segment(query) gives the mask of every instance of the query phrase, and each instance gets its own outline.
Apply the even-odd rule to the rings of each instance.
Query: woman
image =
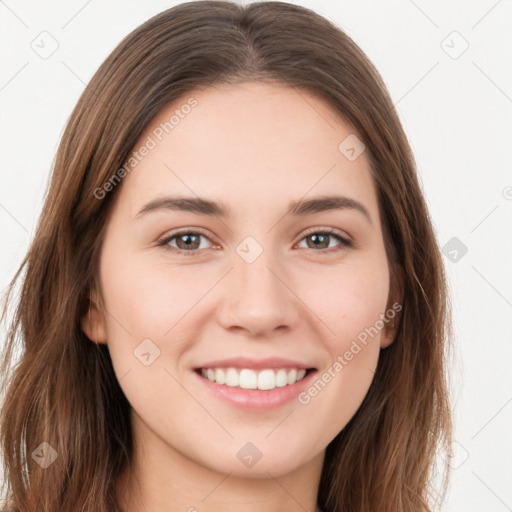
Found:
[[[6,484],[4,506],[13,511],[211,510],[412,511],[432,511],[436,452],[451,445],[451,420],[444,368],[450,327],[443,265],[408,143],[382,78],[349,36],[309,9],[279,2],[262,2],[243,7],[230,2],[196,2],[184,3],[157,15],[126,37],[96,72],[73,111],[59,147],[50,186],[33,244],[12,282],[7,298],[24,268],[27,272],[3,356],[5,384],[1,431]],[[12,364],[20,328],[22,356],[18,367]]]

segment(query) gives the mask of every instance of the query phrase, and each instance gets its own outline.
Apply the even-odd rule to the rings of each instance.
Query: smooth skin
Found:
[[[381,349],[392,343],[395,332],[389,321],[307,405],[295,399],[276,409],[260,411],[243,410],[212,395],[193,370],[210,361],[241,355],[255,358],[280,357],[295,359],[317,369],[320,378],[365,328],[373,325],[403,294],[392,291],[375,190],[366,151],[352,162],[338,150],[339,143],[355,132],[324,101],[298,89],[259,81],[201,89],[168,106],[153,120],[133,149],[140,148],[155,129],[193,96],[198,103],[123,179],[106,229],[100,262],[100,290],[93,290],[93,299],[101,292],[106,308],[92,307],[81,323],[90,341],[107,343],[119,383],[131,406],[136,452],[133,470],[116,483],[125,512],[143,510],[153,512],[198,511],[247,512],[318,511],[316,500],[326,447],[355,414],[371,385]],[[221,203],[231,210],[227,217],[161,208],[136,217],[149,200],[168,195],[200,197]],[[285,214],[290,202],[336,193],[362,203],[370,218],[352,207],[299,215]],[[160,350],[159,356],[147,367],[133,353],[146,338]],[[264,251],[251,263],[242,258],[236,248],[250,235]],[[251,468],[243,464],[236,453],[250,441],[263,455]],[[194,238],[177,237],[160,246],[158,242],[180,231],[202,235]],[[335,235],[320,235],[330,228],[354,244],[346,247]],[[138,489],[142,500],[135,505],[133,490]],[[141,488],[128,480],[136,475]]]

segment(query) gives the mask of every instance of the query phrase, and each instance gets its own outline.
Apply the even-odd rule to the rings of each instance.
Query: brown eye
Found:
[[[319,233],[319,234],[308,235],[305,239],[311,241],[311,244],[308,244],[310,248],[317,248],[324,249],[329,247],[329,239],[333,239],[332,235]]]
[[[209,249],[208,245],[201,247],[201,238],[209,240],[206,236],[200,233],[191,231],[182,231],[170,235],[158,243],[159,246],[162,246],[166,249],[183,254],[193,254],[197,252],[201,249]],[[176,245],[172,244],[175,240]]]
[[[194,234],[183,234],[175,237],[177,245],[179,249],[198,249],[200,245],[200,235]]]
[[[352,246],[352,242],[342,236],[333,230],[324,230],[320,231],[313,231],[305,235],[302,240],[306,240],[307,249],[316,249],[323,250],[323,252],[331,252],[343,249],[344,248]],[[338,243],[334,245],[330,245],[332,240],[338,240]]]

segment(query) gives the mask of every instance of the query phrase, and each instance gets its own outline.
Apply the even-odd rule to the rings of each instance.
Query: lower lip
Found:
[[[262,411],[278,408],[294,399],[307,387],[317,371],[313,370],[308,372],[304,378],[293,384],[275,388],[271,390],[245,389],[238,387],[233,387],[213,382],[194,371],[193,372],[206,388],[216,396],[225,401],[242,409]]]

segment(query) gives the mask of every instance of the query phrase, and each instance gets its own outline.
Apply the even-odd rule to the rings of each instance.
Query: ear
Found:
[[[396,336],[402,315],[401,315],[404,292],[404,274],[402,266],[396,266],[396,274],[391,271],[390,286],[390,290],[385,314],[388,321],[384,320],[385,325],[381,332],[380,348],[385,348],[392,344]]]
[[[87,313],[82,318],[81,325],[82,323],[82,329],[88,338],[95,343],[106,343],[107,339],[106,332],[106,327],[105,316],[103,313],[100,303],[99,297],[96,289],[92,289],[90,294],[89,307]]]

